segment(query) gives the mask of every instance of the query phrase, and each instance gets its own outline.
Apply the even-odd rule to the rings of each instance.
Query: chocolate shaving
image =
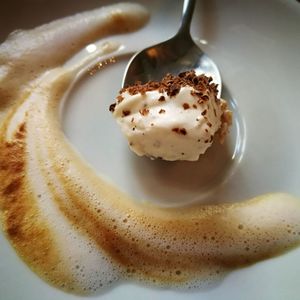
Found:
[[[117,101],[118,105],[120,103],[124,100],[124,97],[120,95],[118,95],[117,97]]]
[[[182,105],[185,111],[186,110],[190,108],[190,105],[187,103],[183,103],[183,105]]]
[[[171,97],[176,96],[179,92],[181,88],[180,84],[178,83],[174,83],[167,89],[166,93],[167,91],[167,95]]]
[[[145,108],[140,110],[139,111],[142,116],[145,116],[149,114],[149,109]]]
[[[172,131],[178,134],[186,135],[187,133],[186,129],[185,128],[181,128],[175,127],[177,128],[173,128]]]
[[[116,103],[114,103],[109,106],[109,110],[110,112],[114,112],[115,111]]]
[[[130,110],[123,110],[122,113],[123,118],[124,117],[130,115],[131,111],[130,113]]]
[[[142,85],[141,82],[137,82],[133,85],[124,88],[120,90],[120,94],[127,91],[130,95],[134,95],[139,93],[144,94],[148,91],[158,90],[161,93],[166,92],[168,96],[172,97],[176,96],[179,92],[181,87],[187,86],[191,86],[197,91],[194,95],[201,99],[204,95],[204,99],[208,98],[207,92],[217,94],[217,85],[211,82],[213,78],[203,75],[196,75],[195,70],[190,70],[192,71],[183,72],[176,76],[171,74],[167,74],[160,82],[154,81],[150,81]],[[164,101],[161,96],[159,101]]]
[[[209,100],[209,96],[207,95],[203,95],[201,98],[202,100],[207,101]]]
[[[186,135],[187,133],[186,129],[185,128],[181,128],[180,131],[181,134]]]

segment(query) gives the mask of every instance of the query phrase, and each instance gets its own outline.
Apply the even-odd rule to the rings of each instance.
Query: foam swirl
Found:
[[[70,146],[61,131],[58,116],[59,105],[78,73],[90,59],[76,65],[56,67],[58,62],[49,56],[47,69],[37,67],[34,78],[29,74],[31,69],[26,66],[19,80],[22,84],[20,89],[11,87],[11,76],[3,77],[1,83],[9,97],[5,106],[5,117],[0,128],[0,176],[2,184],[0,197],[2,226],[7,236],[21,257],[43,278],[55,286],[78,293],[87,293],[105,287],[121,278],[132,278],[160,285],[170,285],[180,287],[198,287],[218,279],[228,270],[277,255],[300,243],[300,200],[286,194],[269,194],[239,203],[176,208],[161,208],[147,204],[138,204],[99,177],[94,172]],[[118,11],[118,19],[127,24],[136,24],[136,28],[142,25],[148,16],[142,7],[134,5],[110,6],[105,9],[105,14],[111,15],[113,11]],[[116,26],[115,22],[108,22],[102,20],[97,24],[105,27],[105,33],[114,33]],[[98,55],[103,55],[117,50],[118,44],[105,44]],[[36,32],[43,32],[46,41],[56,25],[45,25]],[[83,30],[75,39],[87,40],[91,32]],[[74,19],[70,18],[59,22],[59,26],[73,24]],[[16,63],[10,70],[12,75],[18,69]],[[74,52],[65,51],[64,60]],[[34,45],[36,51],[45,44]],[[11,49],[6,44],[7,54]]]

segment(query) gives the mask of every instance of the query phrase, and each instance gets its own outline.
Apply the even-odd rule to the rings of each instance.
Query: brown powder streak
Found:
[[[29,191],[26,176],[26,146],[25,141],[26,127],[25,123],[21,124],[18,131],[24,134],[18,138],[10,142],[5,141],[4,137],[8,123],[5,121],[0,131],[0,180],[2,184],[0,188],[0,211],[2,226],[9,240],[21,258],[36,272],[43,278],[49,282],[49,277],[44,275],[46,271],[56,275],[51,277],[50,283],[55,285],[65,281],[69,280],[64,272],[54,270],[59,264],[59,258],[57,252],[57,248],[51,239],[51,235],[47,225],[42,219],[40,215],[33,196]],[[11,120],[8,117],[7,121]]]
[[[142,275],[145,268],[141,266],[145,264],[149,265],[149,271],[159,265],[163,266],[167,269],[168,267],[160,258],[155,255],[149,255],[148,251],[143,251],[146,247],[147,241],[141,241],[137,244],[132,242],[130,237],[126,238],[126,230],[122,229],[120,224],[117,229],[117,230],[113,228],[114,224],[109,220],[109,215],[104,212],[99,218],[99,214],[91,210],[82,199],[85,197],[81,195],[70,188],[68,188],[69,184],[65,177],[60,174],[59,167],[56,171],[56,175],[63,184],[64,188],[64,192],[68,195],[68,202],[66,199],[62,199],[56,191],[52,188],[51,189],[57,206],[73,225],[79,228],[80,232],[93,240],[97,245],[100,251],[104,251],[109,256],[116,262],[126,268],[134,267],[139,275]],[[125,215],[124,218],[120,218],[119,222],[122,223],[121,219],[126,219]]]
[[[131,277],[151,278],[166,283],[183,282],[191,278],[195,278],[195,274],[206,276],[201,270],[207,268],[212,264],[217,265],[221,268],[230,268],[242,266],[261,260],[275,252],[273,249],[268,248],[257,254],[249,253],[245,250],[239,257],[222,255],[222,247],[226,247],[226,240],[231,239],[228,232],[237,240],[244,240],[244,234],[237,229],[233,231],[228,229],[227,210],[234,205],[205,206],[194,209],[195,218],[188,212],[180,217],[176,214],[170,213],[170,218],[161,218],[148,216],[146,220],[144,213],[135,213],[133,222],[137,224],[152,224],[150,229],[140,229],[147,231],[156,236],[165,236],[168,240],[166,233],[176,236],[177,240],[184,241],[195,240],[196,236],[201,250],[204,235],[207,239],[205,245],[220,250],[212,252],[185,253],[171,248],[164,251],[159,247],[152,245],[150,240],[141,238],[137,241],[135,235],[123,225],[122,221],[131,211],[123,211],[123,215],[115,223],[111,222],[109,211],[101,211],[100,215],[88,205],[85,192],[75,191],[70,187],[72,180],[66,178],[58,165],[55,171],[68,196],[68,204],[56,194],[56,201],[64,215],[68,218],[73,225],[80,228],[79,230],[93,240],[102,251],[104,250],[116,263],[126,268],[135,270],[135,274],[130,274]],[[178,277],[170,276],[170,272],[174,274],[179,269]],[[125,224],[131,225],[130,218]],[[276,253],[284,250],[276,248]],[[162,274],[161,269],[167,270]],[[131,210],[136,210],[132,205]],[[49,155],[55,155],[54,151]],[[256,235],[250,232],[250,236]]]
[[[147,248],[148,240],[139,240],[137,243],[133,242],[131,236],[126,235],[126,230],[121,230],[120,226],[116,229],[113,228],[108,216],[99,216],[91,211],[72,190],[65,190],[70,198],[68,207],[65,203],[65,201],[55,196],[55,200],[61,211],[69,220],[74,226],[79,227],[79,231],[93,240],[96,244],[100,251],[104,251],[114,261],[126,269],[133,268],[136,272],[130,276],[138,278],[141,277],[145,279],[154,278],[161,282],[167,283],[176,282],[173,277],[171,280],[168,272],[161,274],[160,268],[174,272],[173,267],[175,262],[177,267],[183,269],[188,273],[194,273],[200,265],[195,258],[191,266],[191,255],[184,255],[170,251],[166,254],[162,254],[161,251],[155,249],[155,247]],[[177,282],[183,282],[187,280],[186,275],[177,278]]]
[[[158,266],[167,270],[172,270],[174,264],[170,266],[170,262],[174,262],[181,261],[180,265],[183,269],[183,264],[186,264],[186,270],[190,269],[189,273],[192,268],[195,273],[197,266],[193,262],[193,266],[190,265],[191,258],[190,255],[185,255],[170,251],[164,255],[157,249],[151,247],[151,252],[147,246],[149,240],[141,240],[133,242],[131,236],[126,229],[122,228],[122,225],[117,225],[117,229],[114,229],[117,223],[122,224],[122,221],[128,213],[124,212],[124,217],[120,217],[119,221],[112,223],[108,212],[103,211],[100,215],[89,207],[85,200],[86,195],[80,191],[75,191],[71,188],[69,188],[70,184],[64,175],[60,172],[61,168],[58,166],[53,170],[64,188],[64,192],[68,195],[68,201],[61,198],[54,188],[50,187],[54,197],[57,206],[68,220],[84,235],[86,235],[96,243],[100,251],[104,251],[109,256],[118,264],[126,268],[134,268],[136,273],[131,275],[137,277],[141,276],[146,278],[151,277],[162,282],[174,282],[174,277],[172,280],[167,272],[163,275],[157,267]],[[178,282],[186,280],[186,273],[177,277]],[[55,153],[50,151],[50,156],[55,155]],[[46,169],[42,175],[47,176]],[[170,224],[166,224],[166,228],[170,228]],[[140,219],[136,221],[142,223]]]
[[[207,274],[205,270],[212,264],[227,268],[250,264],[263,258],[274,253],[274,249],[267,249],[258,255],[248,254],[246,250],[238,255],[226,256],[221,253],[226,246],[226,241],[239,237],[242,241],[244,234],[237,229],[231,231],[227,214],[233,209],[235,205],[204,206],[199,208],[187,209],[166,209],[148,208],[144,205],[140,206],[127,202],[125,210],[112,202],[112,209],[119,211],[119,219],[112,223],[110,211],[102,211],[98,213],[93,208],[84,190],[74,190],[73,178],[66,176],[61,166],[60,152],[56,151],[58,146],[61,150],[68,147],[63,143],[52,148],[52,144],[48,145],[48,154],[52,159],[53,165],[52,169],[64,188],[64,192],[68,195],[68,199],[62,199],[50,184],[51,193],[55,196],[57,206],[65,217],[73,224],[74,228],[94,241],[100,251],[104,251],[117,264],[125,269],[136,270],[128,275],[136,278],[153,279],[163,283],[174,283],[184,282],[197,276],[206,278]],[[157,237],[164,237],[166,241],[171,240],[173,236],[181,243],[181,248],[163,249],[160,245],[151,245],[151,239],[137,234],[126,226],[134,223],[141,230]],[[191,241],[195,241],[195,248],[185,252],[182,247]],[[94,178],[92,173],[83,174],[84,165],[80,164],[78,168],[79,173]],[[10,227],[11,235],[18,234],[19,228]],[[47,178],[47,168],[42,168],[44,178]],[[203,246],[213,249],[213,251],[203,250]],[[109,203],[111,199],[105,198],[100,200]],[[256,235],[252,231],[248,233],[252,237]],[[72,162],[75,166],[77,160],[73,158]],[[44,140],[46,147],[49,140]],[[148,223],[152,228],[145,228]],[[283,250],[275,247],[277,252]],[[127,223],[122,222],[126,217]],[[47,181],[51,184],[49,176]],[[205,234],[206,240],[202,242]],[[161,269],[166,270],[162,274]],[[45,161],[40,157],[41,162]],[[198,245],[200,249],[196,251]]]

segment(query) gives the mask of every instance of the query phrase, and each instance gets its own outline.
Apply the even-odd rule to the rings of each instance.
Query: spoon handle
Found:
[[[182,17],[180,29],[179,28],[178,34],[183,34],[190,35],[190,31],[191,23],[195,6],[195,4],[196,0],[184,0]]]

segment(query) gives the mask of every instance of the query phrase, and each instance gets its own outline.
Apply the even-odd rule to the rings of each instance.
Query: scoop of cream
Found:
[[[144,85],[138,84],[121,90],[117,98],[115,103],[111,105],[110,109],[128,140],[131,150],[140,156],[147,156],[153,158],[159,158],[170,161],[181,160],[193,161],[198,160],[200,155],[204,153],[211,145],[217,132],[222,141],[226,134],[231,123],[231,113],[227,108],[227,102],[217,98],[217,88],[215,84],[211,83],[211,79],[203,75],[197,76],[194,71],[191,71],[182,73],[178,76],[166,75],[161,82],[150,82]]]

